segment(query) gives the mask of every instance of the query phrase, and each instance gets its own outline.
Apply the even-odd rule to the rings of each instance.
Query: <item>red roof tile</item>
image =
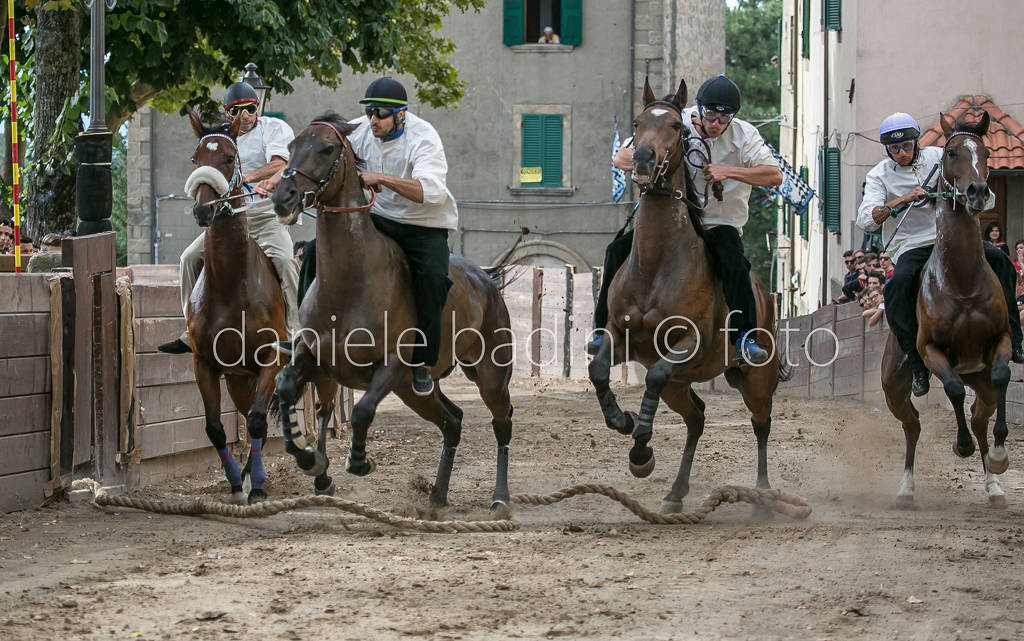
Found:
[[[989,130],[983,140],[990,150],[989,169],[1024,169],[1024,128],[1008,114],[996,106],[987,95],[961,96],[956,105],[945,113],[954,120],[969,111],[976,115],[968,119],[980,119],[980,110],[988,111],[990,118]],[[945,136],[938,122],[922,134],[920,141],[921,146],[935,145],[940,146],[945,145]]]

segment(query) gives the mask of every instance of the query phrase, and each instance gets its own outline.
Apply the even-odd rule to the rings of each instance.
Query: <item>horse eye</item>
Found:
[[[224,163],[227,164],[234,164],[235,160],[235,156],[234,155],[230,155],[225,158]]]
[[[950,157],[954,157],[957,155],[956,154],[955,150],[951,149],[950,149],[948,150],[947,151],[947,155]]]
[[[639,124],[637,120],[633,120],[632,123],[632,127],[634,128],[638,127],[638,123]]]
[[[193,155],[191,158],[191,161],[195,166],[196,162],[196,157]]]
[[[682,123],[680,122],[673,122],[673,127],[676,131],[680,131],[682,128]]]
[[[327,155],[333,154],[335,149],[334,145],[328,145],[323,149],[321,151],[322,154]]]

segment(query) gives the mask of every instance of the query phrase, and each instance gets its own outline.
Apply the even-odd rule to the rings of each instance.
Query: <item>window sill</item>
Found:
[[[575,45],[555,44],[544,44],[536,43],[534,44],[510,45],[509,48],[513,53],[542,53],[540,54],[570,53],[575,49]]]
[[[520,196],[561,196],[566,197],[574,195],[576,191],[576,187],[545,188],[541,187],[537,188],[511,187],[510,185],[509,190],[511,195]]]

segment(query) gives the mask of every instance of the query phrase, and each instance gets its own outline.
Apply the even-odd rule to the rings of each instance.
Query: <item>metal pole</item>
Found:
[[[93,0],[86,5],[91,9],[90,84],[90,124],[87,131],[91,133],[101,133],[107,131],[105,120],[105,15],[107,9],[113,9],[116,4],[116,0]]]

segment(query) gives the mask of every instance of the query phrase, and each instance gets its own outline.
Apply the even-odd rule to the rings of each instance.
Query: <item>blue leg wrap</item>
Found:
[[[238,466],[227,447],[225,447],[217,450],[222,465],[225,471],[226,477],[232,487],[237,487],[241,485],[241,473]]]
[[[250,478],[253,489],[262,489],[266,476],[262,454],[263,439],[257,438],[251,439],[251,446],[249,464],[250,462]]]

